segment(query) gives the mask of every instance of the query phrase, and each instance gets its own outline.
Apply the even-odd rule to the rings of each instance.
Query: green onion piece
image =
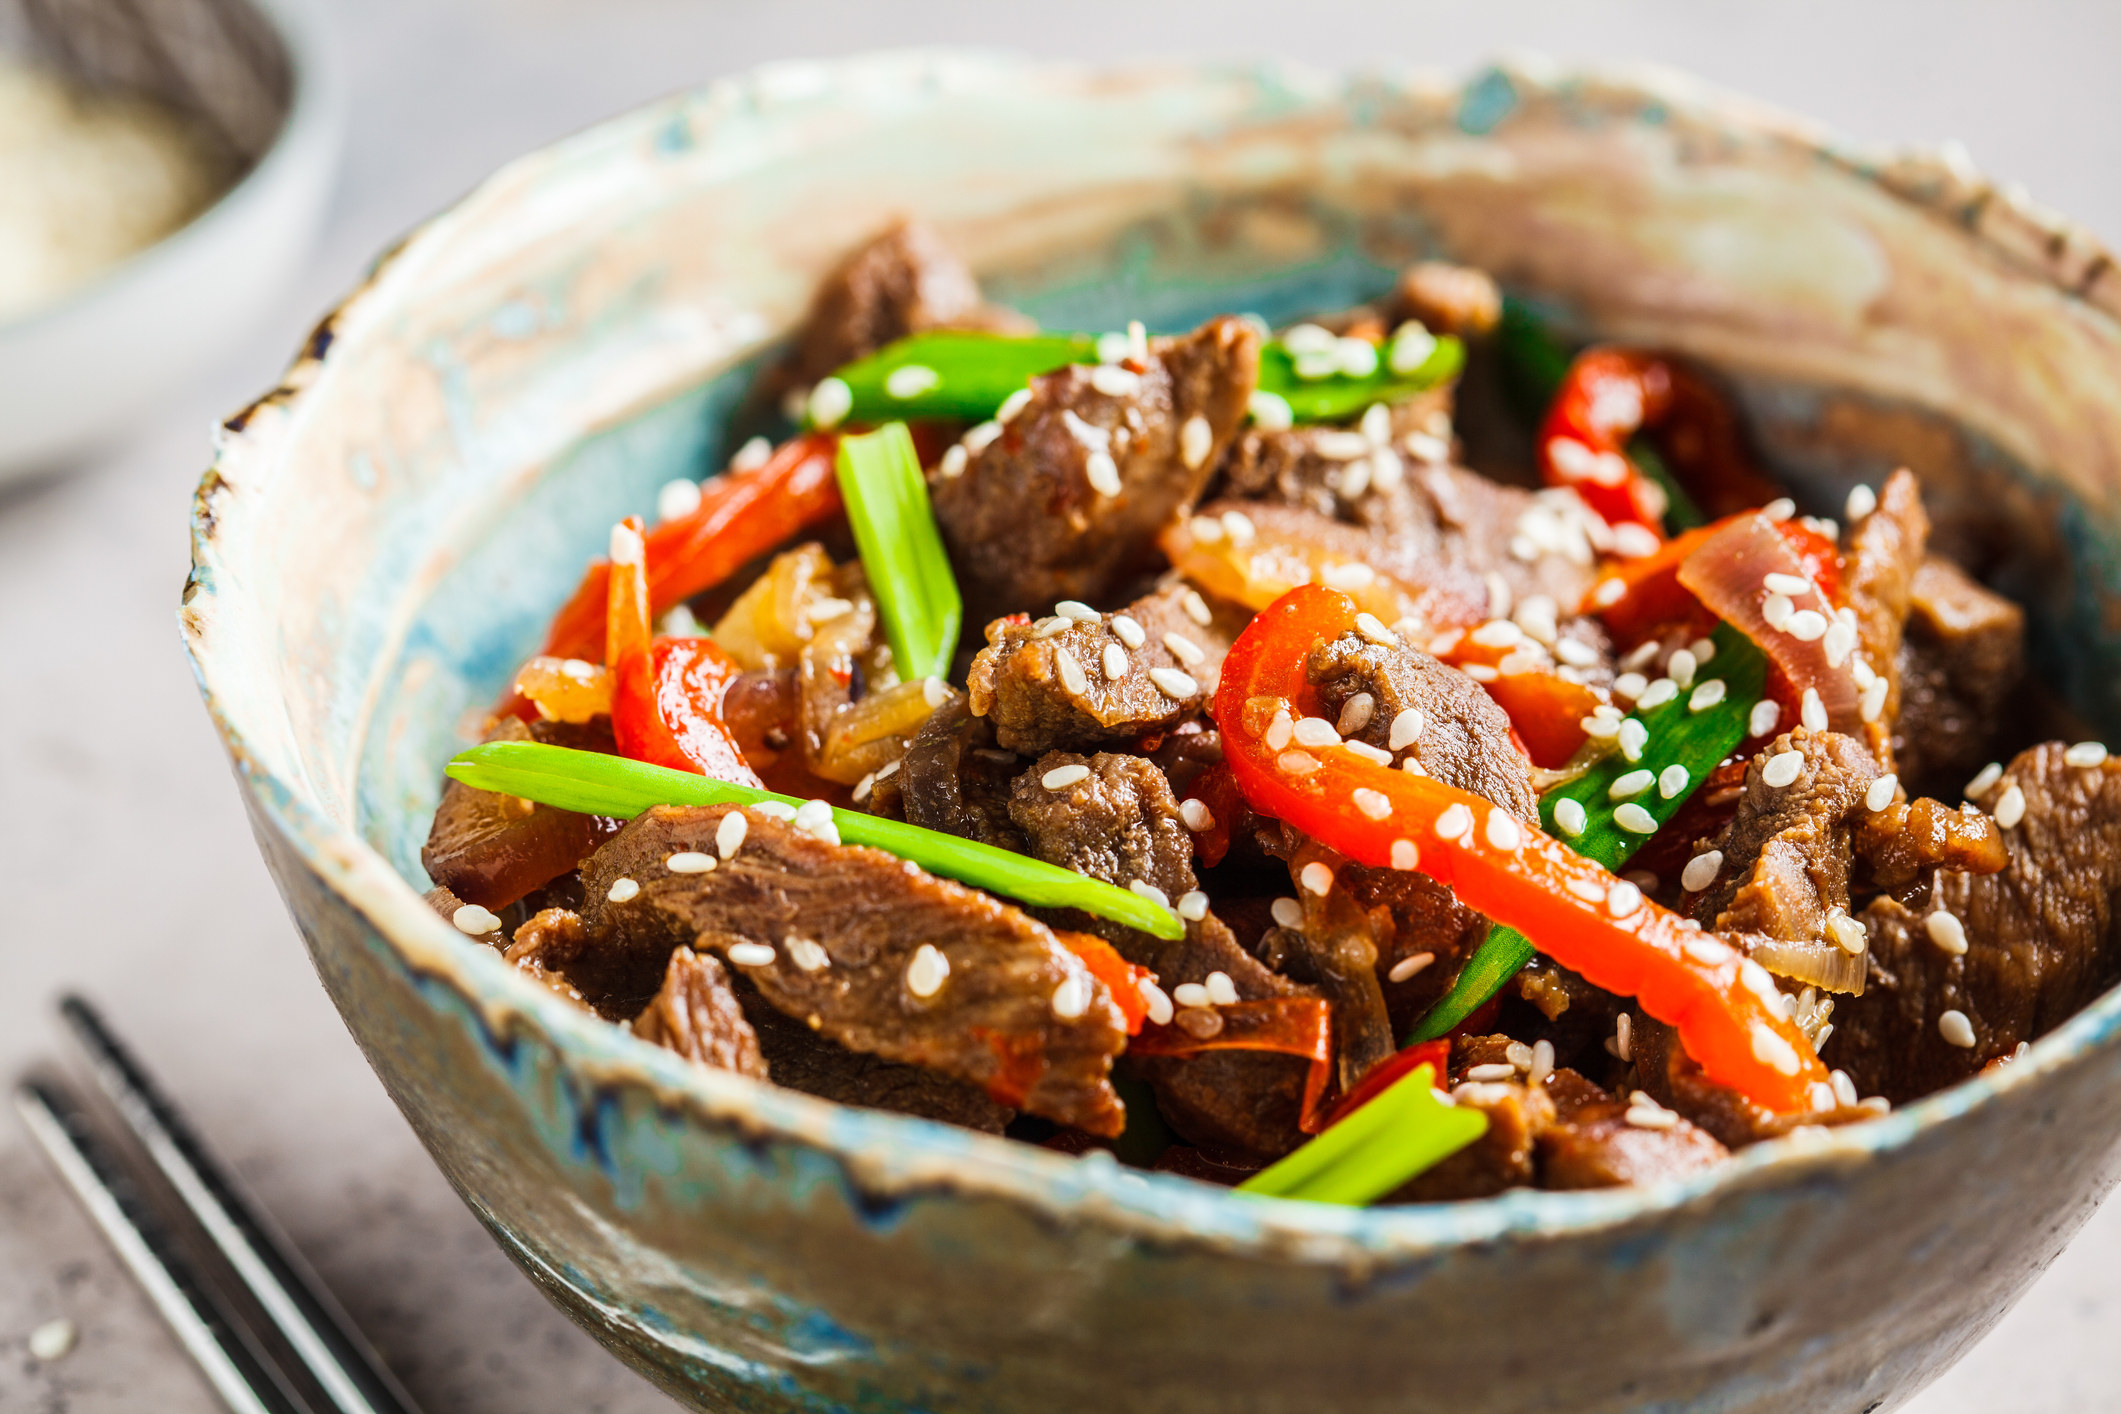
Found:
[[[932,510],[920,460],[904,422],[893,422],[871,433],[840,439],[836,473],[854,537],[902,681],[947,675],[962,626],[962,602]]]
[[[1004,401],[1035,377],[1070,364],[1099,362],[1099,336],[1084,334],[1001,335],[966,331],[938,331],[909,336],[834,373],[851,396],[843,421],[858,426],[902,419],[944,419],[974,423],[994,417]],[[1455,377],[1464,365],[1465,347],[1456,337],[1437,337],[1417,365],[1400,374],[1391,371],[1392,342],[1380,349],[1375,370],[1360,378],[1337,372],[1315,380],[1297,377],[1295,360],[1279,342],[1269,341],[1262,350],[1258,389],[1286,399],[1297,422],[1334,421],[1357,417],[1373,403],[1401,401]]]
[[[1711,637],[1717,652],[1697,672],[1693,684],[1664,704],[1633,715],[1649,733],[1638,762],[1617,751],[1577,779],[1550,792],[1539,802],[1543,828],[1591,859],[1615,871],[1653,834],[1625,829],[1615,819],[1617,805],[1634,803],[1660,828],[1676,814],[1711,771],[1750,735],[1750,713],[1765,691],[1766,659],[1757,646],[1728,624],[1719,624]],[[1514,929],[1494,926],[1447,992],[1415,1025],[1407,1044],[1443,1037],[1493,996],[1532,958],[1533,944]],[[1583,807],[1586,826],[1574,837],[1558,825],[1555,812],[1565,799]],[[1649,772],[1652,784],[1619,802],[1611,797],[1614,784],[1640,770]],[[1725,683],[1722,700],[1696,711],[1690,706],[1695,693],[1713,679]],[[1663,794],[1663,775],[1675,765],[1688,772],[1684,785],[1671,797]]]
[[[1527,423],[1538,425],[1566,376],[1572,357],[1531,307],[1515,296],[1506,296],[1495,338],[1507,396],[1514,411]]]
[[[657,805],[759,804],[770,801],[800,808],[802,799],[606,754],[520,741],[484,743],[457,754],[446,767],[446,775],[474,788],[510,794],[561,809],[629,819]],[[1132,892],[1015,853],[916,826],[835,808],[831,815],[844,842],[882,849],[940,875],[1036,906],[1074,908],[1168,939],[1184,937],[1184,925],[1174,912]]]
[[[1646,437],[1639,435],[1629,441],[1626,450],[1627,456],[1645,476],[1664,492],[1667,504],[1662,519],[1667,536],[1708,524],[1708,520],[1697,504],[1668,468],[1662,456]]]
[[[1434,1094],[1435,1068],[1424,1063],[1353,1113],[1279,1161],[1238,1185],[1237,1192],[1355,1206],[1368,1205],[1479,1138],[1487,1130],[1487,1117],[1477,1109],[1455,1107]]]

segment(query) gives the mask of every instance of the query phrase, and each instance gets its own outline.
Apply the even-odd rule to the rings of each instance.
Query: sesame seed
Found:
[[[1815,1113],[1831,1112],[1837,1106],[1837,1098],[1830,1082],[1819,1081],[1809,1084],[1807,1091],[1809,1107]]]
[[[1322,718],[1308,716],[1296,721],[1293,730],[1294,740],[1301,746],[1320,748],[1338,745],[1342,739],[1333,725]]]
[[[1175,910],[1181,918],[1187,921],[1199,921],[1206,917],[1209,905],[1208,896],[1202,891],[1196,889],[1184,893],[1177,902]]]
[[[689,478],[679,478],[668,482],[659,489],[656,502],[658,519],[665,522],[679,519],[691,514],[698,509],[701,499],[701,489],[699,483]]]
[[[897,400],[912,399],[939,386],[941,378],[933,368],[917,364],[907,364],[894,369],[885,379],[885,390],[888,395]]]
[[[1264,430],[1276,431],[1289,429],[1294,423],[1293,411],[1286,399],[1279,395],[1268,391],[1254,391],[1248,401],[1248,412],[1254,424]]]
[[[1783,629],[1791,636],[1803,642],[1816,641],[1824,637],[1829,626],[1825,617],[1817,611],[1806,609],[1796,611],[1790,615]]]
[[[1088,975],[1071,973],[1053,991],[1050,1003],[1054,1016],[1064,1020],[1074,1020],[1085,1014],[1093,997]]]
[[[1188,470],[1197,470],[1205,461],[1212,447],[1213,435],[1207,420],[1199,414],[1193,414],[1181,427],[1179,437],[1180,458]],[[1139,387],[1139,380],[1135,379],[1135,387]]]
[[[1794,1046],[1766,1023],[1756,1021],[1751,1028],[1750,1036],[1751,1048],[1755,1058],[1770,1066],[1781,1074],[1794,1077],[1802,1068],[1802,1062]]]
[[[1498,618],[1489,620],[1476,627],[1469,635],[1471,641],[1482,646],[1504,648],[1513,647],[1525,637],[1518,625],[1510,620]]]
[[[1970,1049],[1975,1046],[1977,1038],[1971,1022],[1964,1012],[1957,1009],[1949,1009],[1940,1014],[1937,1024],[1939,1034],[1946,1043],[1961,1049]]]
[[[969,463],[970,454],[964,444],[960,443],[947,448],[940,459],[938,468],[939,474],[946,479],[956,479],[961,476]]]
[[[930,676],[923,681],[923,697],[926,705],[933,709],[941,707],[950,697],[951,690],[948,684],[940,678]]]
[[[1400,839],[1394,841],[1390,847],[1389,858],[1390,868],[1399,871],[1412,871],[1418,867],[1420,858],[1418,847],[1410,840]]]
[[[1761,778],[1766,785],[1778,789],[1784,788],[1795,782],[1803,771],[1804,759],[1802,752],[1788,750],[1769,756],[1761,767]]]
[[[1013,420],[1032,400],[1032,390],[1027,386],[1011,393],[1003,402],[997,412],[995,421],[1000,424],[1005,424]]]
[[[1205,627],[1212,623],[1212,614],[1205,600],[1196,589],[1188,588],[1181,598],[1181,606],[1186,615],[1198,625]]]
[[[1554,821],[1557,828],[1570,837],[1580,836],[1587,826],[1587,816],[1584,806],[1578,801],[1567,797],[1556,802],[1553,812]]]
[[[1366,788],[1357,788],[1351,792],[1351,798],[1357,809],[1370,820],[1382,821],[1391,815],[1393,808],[1390,798],[1380,792]]]
[[[1621,880],[1611,885],[1606,894],[1606,907],[1611,916],[1617,919],[1624,919],[1638,910],[1643,905],[1643,894],[1641,889],[1631,881]]]
[[[1183,983],[1172,989],[1172,999],[1181,1007],[1208,1007],[1211,1001],[1207,988],[1199,983]]]
[[[1678,688],[1684,689],[1691,686],[1699,665],[1695,656],[1690,650],[1682,648],[1674,651],[1667,663],[1666,674]]]
[[[1285,349],[1292,355],[1324,353],[1332,351],[1337,337],[1322,326],[1307,321],[1292,326],[1283,332],[1280,341]]]
[[[748,833],[748,819],[741,810],[732,810],[723,816],[716,829],[716,848],[722,860],[727,860],[734,856],[743,843]]]
[[[1656,1131],[1668,1131],[1676,1127],[1681,1117],[1675,1112],[1659,1107],[1655,1108],[1632,1104],[1625,1112],[1625,1121],[1632,1127]]]
[[[1857,629],[1852,623],[1838,618],[1829,625],[1823,640],[1822,647],[1829,666],[1838,668],[1847,662],[1858,641]]]
[[[1709,937],[1698,937],[1686,941],[1683,949],[1688,956],[1697,962],[1710,967],[1720,967],[1735,960],[1737,955],[1728,945]]]
[[[458,930],[470,936],[479,937],[496,932],[502,928],[502,921],[495,913],[477,904],[463,904],[452,913],[451,921]]]
[[[1622,755],[1629,762],[1639,761],[1648,742],[1648,731],[1642,722],[1634,718],[1628,718],[1621,723],[1617,733],[1618,741]]]
[[[1425,726],[1425,715],[1419,708],[1405,708],[1394,716],[1388,735],[1388,747],[1395,752],[1403,750],[1412,745],[1421,734]]]
[[[791,934],[783,938],[783,948],[797,967],[806,972],[816,972],[829,966],[831,959],[826,949],[817,941],[799,935]]]
[[[1172,655],[1189,668],[1197,666],[1204,661],[1207,655],[1201,648],[1188,638],[1174,632],[1168,632],[1162,638],[1163,645]]]
[[[1593,716],[1580,719],[1579,724],[1588,736],[1602,740],[1617,737],[1621,724],[1621,719],[1616,716]]]
[[[1682,870],[1680,880],[1683,890],[1696,893],[1706,890],[1718,877],[1724,861],[1723,852],[1716,850],[1709,850],[1693,857]]]
[[[990,420],[976,425],[965,433],[960,442],[970,455],[978,455],[999,438],[1003,430],[999,420]]]
[[[1860,719],[1868,724],[1879,721],[1885,706],[1890,684],[1884,677],[1877,677],[1864,688],[1861,694],[1859,709]]]
[[[2079,768],[2091,768],[2100,766],[2108,757],[2107,748],[2101,743],[2093,741],[2076,743],[2065,750],[2063,757],[2065,764]]]
[[[1626,581],[1617,577],[1602,581],[1593,592],[1592,599],[1596,607],[1611,607],[1625,597],[1628,591]]]
[[[1632,559],[1642,559],[1654,554],[1661,548],[1663,542],[1648,528],[1632,522],[1622,522],[1612,528],[1612,548],[1614,553],[1622,557]]]
[[[1031,635],[1033,639],[1044,640],[1057,636],[1073,627],[1074,621],[1063,616],[1056,615],[1037,620],[1033,626]]]
[[[1304,889],[1316,895],[1323,896],[1329,892],[1334,883],[1334,872],[1331,867],[1321,862],[1314,861],[1305,865],[1299,873],[1299,881]]]
[[[1613,1038],[1614,1054],[1623,1061],[1631,1061],[1631,1019],[1628,1013],[1622,1012],[1617,1016],[1615,1024],[1615,1034]]]
[[[1358,692],[1349,698],[1343,705],[1335,725],[1339,734],[1343,736],[1352,735],[1367,726],[1374,715],[1375,697],[1367,692]]]
[[[1764,576],[1763,584],[1768,591],[1789,596],[1793,598],[1814,593],[1814,584],[1806,577],[1777,572],[1770,572]]]
[[[1054,648],[1054,660],[1064,689],[1073,696],[1082,696],[1088,692],[1088,680],[1080,664],[1066,647]]]
[[[2026,801],[2022,789],[2015,783],[2006,789],[1993,810],[1994,819],[1999,827],[2007,830],[2016,827],[2023,818],[2026,810]]]
[[[1837,1103],[1842,1106],[1853,1108],[1858,1104],[1857,1092],[1853,1080],[1846,1071],[1839,1069],[1831,1071],[1829,1081]]]
[[[1188,531],[1198,543],[1211,544],[1221,541],[1224,537],[1223,529],[1219,521],[1207,516],[1197,516],[1192,518],[1188,524]]]
[[[1203,981],[1211,1003],[1217,1005],[1233,1005],[1239,1001],[1239,995],[1231,978],[1227,973],[1218,970],[1210,972]]]
[[[1118,643],[1107,643],[1101,652],[1101,666],[1105,677],[1109,680],[1117,680],[1125,676],[1130,666],[1126,651]]]
[[[1614,813],[1614,822],[1627,832],[1647,835],[1656,832],[1659,823],[1641,806],[1630,801],[1618,807]]]
[[[1096,366],[1090,371],[1089,380],[1095,390],[1110,397],[1128,397],[1140,391],[1141,376],[1113,362]],[[1188,463],[1190,468],[1198,463]]]
[[[1637,699],[1637,709],[1645,711],[1650,710],[1676,699],[1680,686],[1670,677],[1661,677],[1649,683]]]
[[[950,974],[950,964],[947,956],[930,943],[922,943],[907,966],[906,986],[915,997],[928,998],[939,992]]]
[[[792,823],[795,829],[828,843],[836,844],[840,842],[837,828],[830,804],[822,800],[815,799],[807,801],[797,809]]]
[[[1292,897],[1283,896],[1274,899],[1270,907],[1270,913],[1276,925],[1286,928],[1299,928],[1303,921],[1303,909],[1298,900]]]
[[[1485,1063],[1468,1067],[1463,1074],[1465,1079],[1477,1082],[1496,1082],[1515,1080],[1518,1068],[1507,1063]]]
[[[1399,638],[1370,612],[1361,612],[1356,616],[1355,625],[1357,632],[1368,642],[1381,646],[1393,646],[1398,644]]]
[[[1612,781],[1608,791],[1608,798],[1616,801],[1630,799],[1640,795],[1651,788],[1656,782],[1656,774],[1648,769],[1638,769],[1624,774]]]
[[[1586,668],[1596,665],[1599,660],[1599,652],[1589,644],[1574,638],[1557,638],[1553,650],[1557,658],[1565,665],[1581,668]]]
[[[1868,930],[1863,922],[1837,909],[1827,918],[1826,929],[1833,941],[1845,951],[1853,955],[1859,955],[1865,951],[1868,941]]]
[[[902,759],[894,759],[878,769],[875,773],[876,780],[880,782],[887,779],[898,771],[902,763]]]
[[[728,465],[729,471],[738,472],[754,470],[770,460],[773,449],[769,440],[761,435],[755,435],[742,444],[732,457]]]
[[[771,945],[748,941],[739,941],[728,946],[725,954],[732,965],[747,967],[773,966],[778,955]]]
[[[1387,980],[1394,983],[1402,983],[1411,979],[1435,961],[1435,953],[1425,951],[1411,954],[1398,960],[1392,965],[1387,974]]]
[[[1866,789],[1864,800],[1866,808],[1872,812],[1882,811],[1893,802],[1898,786],[1897,774],[1887,773],[1876,778]]]
[[[1516,820],[1498,808],[1491,811],[1486,822],[1485,834],[1489,844],[1498,850],[1513,851],[1521,847],[1524,835]]]
[[[717,864],[713,856],[698,851],[681,851],[669,855],[664,862],[666,869],[674,874],[702,874],[713,871]]]
[[[1690,783],[1690,773],[1684,765],[1675,763],[1666,767],[1658,776],[1658,789],[1661,797],[1668,800],[1675,798],[1687,789]]]
[[[1233,510],[1223,512],[1221,522],[1225,533],[1233,544],[1241,546],[1252,543],[1256,536],[1256,528],[1251,520],[1241,512]]]
[[[1215,818],[1209,806],[1203,801],[1194,797],[1189,797],[1179,802],[1179,811],[1182,822],[1189,831],[1197,833],[1213,828]]]
[[[1788,596],[1771,592],[1764,600],[1762,606],[1762,616],[1769,626],[1779,632],[1786,629],[1795,612],[1795,606]]]
[[[1126,614],[1115,614],[1107,625],[1128,650],[1140,649],[1146,641],[1146,632],[1139,622]]]
[[[1772,501],[1762,508],[1761,513],[1772,521],[1786,521],[1795,515],[1794,501],[1787,497],[1781,497]]]
[[[1594,881],[1578,878],[1565,881],[1565,889],[1576,897],[1586,902],[1595,904],[1602,903],[1606,896],[1605,886]]]
[[[626,903],[639,895],[640,889],[638,882],[630,877],[623,876],[613,882],[607,892],[607,900],[614,903]]]
[[[1145,1005],[1148,1021],[1158,1025],[1166,1025],[1171,1021],[1174,1011],[1172,999],[1151,977],[1143,976],[1137,980],[1137,991]]]
[[[1061,790],[1087,779],[1091,773],[1089,765],[1079,763],[1071,763],[1049,769],[1041,778],[1041,785],[1048,790]]]
[[[1531,1087],[1539,1087],[1553,1074],[1555,1061],[1555,1050],[1551,1041],[1542,1038],[1529,1048],[1530,1055],[1525,1083]]]
[[[1698,713],[1722,702],[1726,697],[1727,683],[1721,678],[1704,681],[1694,688],[1688,699],[1688,713]]]
[[[1858,484],[1849,490],[1844,507],[1844,518],[1852,524],[1866,518],[1876,510],[1877,498],[1875,491],[1867,484]]]
[[[1435,826],[1435,832],[1441,839],[1456,840],[1471,833],[1474,825],[1472,813],[1465,805],[1454,803],[1441,812]]]
[[[1441,632],[1431,637],[1425,645],[1425,651],[1438,658],[1446,657],[1454,651],[1464,638],[1464,629],[1453,629]]]
[[[1149,676],[1152,682],[1165,696],[1178,701],[1187,701],[1199,693],[1199,684],[1192,676],[1178,669],[1160,668],[1150,669]]]
[[[1170,901],[1167,893],[1160,888],[1142,879],[1133,879],[1128,886],[1129,890],[1138,896],[1165,908],[1170,908]]]
[[[1928,914],[1925,920],[1926,931],[1931,941],[1944,953],[1954,956],[1965,955],[1968,950],[1968,942],[1963,924],[1957,916],[1947,911],[1939,910]]]
[[[851,389],[844,381],[836,377],[828,377],[821,380],[811,391],[806,401],[806,411],[811,424],[820,429],[829,429],[838,425],[852,409],[853,399]]]
[[[1779,722],[1781,705],[1772,699],[1762,699],[1750,709],[1748,724],[1749,735],[1753,737],[1763,737],[1774,731]]]
[[[754,802],[749,808],[768,818],[785,823],[792,823],[796,815],[796,808],[775,800]]]
[[[1977,801],[1991,790],[2001,777],[2003,768],[1999,762],[1992,761],[1983,767],[1979,773],[1966,784],[1963,795],[1968,799]]]
[[[1086,479],[1091,488],[1102,497],[1111,498],[1119,496],[1123,488],[1116,462],[1108,452],[1097,450],[1086,453],[1084,465]]]
[[[1270,750],[1279,751],[1288,746],[1293,738],[1294,724],[1286,708],[1278,708],[1263,736],[1263,742]]]

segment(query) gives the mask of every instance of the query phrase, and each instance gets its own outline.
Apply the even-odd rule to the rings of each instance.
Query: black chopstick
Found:
[[[32,1079],[18,1084],[13,1102],[29,1130],[222,1400],[237,1414],[308,1414],[284,1392],[277,1377],[219,1310],[169,1234],[155,1218],[119,1162],[100,1139],[78,1101],[54,1083]]]
[[[204,1237],[227,1264],[337,1414],[418,1414],[418,1408],[296,1250],[212,1157],[177,1110],[84,998],[67,996],[58,1009],[88,1059],[96,1079]]]

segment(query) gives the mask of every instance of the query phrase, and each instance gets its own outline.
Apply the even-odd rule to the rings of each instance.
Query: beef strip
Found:
[[[1828,1046],[1829,1062],[1848,1071],[1862,1092],[1904,1102],[1971,1075],[1987,1062],[2059,1025],[2121,977],[2121,942],[2116,939],[2116,890],[2121,887],[2121,758],[2088,769],[2066,765],[2062,743],[2047,743],[2015,757],[1989,801],[1994,803],[2015,786],[2026,799],[2023,820],[2008,832],[2010,863],[1989,876],[1940,870],[1929,887],[1873,902],[1863,915],[1870,932],[1870,986],[1862,997],[1842,1001]],[[1959,919],[1968,945],[1964,955],[1947,954],[1930,935],[1926,919],[1939,910]],[[1974,1045],[1951,1045],[1940,1032],[1938,1018],[1953,1009],[1970,1021]]]
[[[1801,1125],[1839,1125],[1873,1118],[1870,1110],[1837,1102],[1831,1109],[1781,1114],[1755,1105],[1739,1093],[1710,1079],[1680,1042],[1676,1030],[1637,1011],[1631,1013],[1630,1056],[1644,1091],[1731,1149],[1782,1136]]]
[[[1372,868],[1348,862],[1337,871],[1335,894],[1345,893],[1373,922],[1376,953],[1375,975],[1384,1000],[1390,1036],[1403,1036],[1449,988],[1461,968],[1488,933],[1489,919],[1458,902],[1450,888],[1419,872]],[[1401,965],[1424,953],[1429,959],[1395,982],[1392,975]],[[1382,924],[1376,915],[1384,910]]]
[[[1191,506],[1244,418],[1257,378],[1260,335],[1243,320],[1224,316],[1189,335],[1152,340],[1146,365],[1072,366],[1032,379],[1030,399],[952,476],[937,475],[932,485],[935,513],[974,622],[1067,599],[1097,603],[1148,562],[1160,528]],[[1092,482],[1092,468],[1116,478],[1116,494],[1107,495]]]
[[[1569,1117],[1543,1129],[1536,1140],[1541,1186],[1550,1190],[1570,1190],[1646,1184],[1682,1177],[1726,1160],[1730,1152],[1712,1134],[1683,1118],[1669,1129],[1643,1129],[1625,1119],[1629,1105],[1610,1099],[1580,1105]]]
[[[1891,725],[1900,710],[1902,688],[1899,676],[1899,656],[1914,577],[1923,561],[1929,528],[1915,476],[1904,468],[1889,476],[1871,513],[1848,530],[1844,557],[1843,586],[1844,599],[1856,616],[1859,649],[1873,670],[1888,680],[1885,709],[1878,721],[1866,725],[1867,742],[1886,769],[1892,770]]]
[[[1171,728],[1200,712],[1215,689],[1223,658],[1250,616],[1233,606],[1212,603],[1181,582],[1175,582],[1095,620],[1042,619],[1032,623],[1000,619],[988,625],[989,645],[974,658],[967,683],[972,712],[992,722],[995,739],[1006,748],[1029,754],[1124,743]],[[1061,655],[1067,654],[1080,672],[1081,692],[1071,691]],[[1108,655],[1116,648],[1121,672],[1115,677],[1106,673]]]
[[[1452,1091],[1456,1103],[1483,1112],[1489,1123],[1481,1137],[1410,1180],[1382,1201],[1389,1203],[1453,1201],[1492,1196],[1510,1188],[1534,1186],[1537,1176],[1534,1160],[1539,1136],[1556,1122],[1555,1107],[1546,1090],[1507,1081],[1461,1084]]]
[[[768,1079],[768,1069],[760,1050],[758,1038],[731,987],[728,976],[720,960],[687,947],[673,948],[661,990],[631,1025],[636,1035],[701,1065],[728,1070],[758,1079]]]
[[[1905,782],[1937,792],[1953,790],[1989,758],[2005,710],[2024,675],[2024,612],[2018,605],[1986,589],[1949,561],[1931,555],[1914,573],[1910,609],[1897,666],[1902,695],[1893,733],[1894,760]]]
[[[996,1101],[977,1086],[932,1069],[848,1049],[779,1010],[740,977],[734,983],[734,992],[757,1039],[763,1061],[774,1084],[833,1101],[930,1119],[998,1135],[1015,1116],[1015,1110]]]
[[[559,995],[609,1020],[622,1021],[630,1011],[629,996],[602,994],[607,1005],[599,1008],[567,974],[570,967],[579,971],[593,985],[599,974],[592,959],[585,958],[587,935],[580,914],[562,907],[541,910],[517,928],[504,954],[505,959]]]
[[[1124,1019],[1100,981],[1046,927],[1018,910],[877,850],[826,843],[760,812],[741,811],[748,824],[740,849],[705,873],[671,871],[666,862],[675,854],[717,855],[720,823],[736,806],[658,807],[638,817],[582,867],[592,935],[628,955],[688,944],[719,952],[775,1006],[852,1049],[931,1067],[983,1086],[997,1101],[1101,1134],[1118,1134],[1125,1114],[1108,1078],[1111,1060],[1125,1045]],[[916,994],[908,967],[923,946],[940,952],[949,965],[932,995]],[[745,944],[772,949],[770,960],[750,961],[729,951]],[[634,881],[639,891],[614,902],[609,891],[623,877]]]
[[[805,387],[843,366],[909,334],[939,328],[1016,330],[1029,326],[1018,314],[986,305],[970,269],[927,226],[913,221],[901,221],[849,255],[820,284],[799,336],[784,380]]]
[[[896,779],[903,796],[904,817],[909,823],[1020,853],[1027,851],[1023,833],[1009,818],[1009,783],[1023,770],[1020,756],[997,746],[992,719],[973,716],[966,700],[956,698],[932,714],[911,740]]]
[[[1192,846],[1167,780],[1152,761],[1108,752],[1090,758],[1051,752],[1015,781],[1009,811],[1036,858],[1123,886],[1140,879],[1175,901],[1199,886],[1192,866]],[[1275,1157],[1303,1141],[1297,1122],[1307,1061],[1275,1053],[1229,1050],[1184,1057],[1134,1057],[1132,1062],[1156,1093],[1159,1109],[1174,1129],[1197,1145],[1246,1156]],[[1213,912],[1188,924],[1183,939],[1167,940],[1072,911],[1055,921],[1105,938],[1130,962],[1152,970],[1166,990],[1221,972],[1230,977],[1240,1000],[1309,995],[1310,991],[1269,970],[1243,948]],[[1088,767],[1088,777],[1053,791],[1042,784],[1046,773],[1069,764]]]
[[[1422,728],[1412,743],[1393,752],[1395,767],[1413,755],[1425,773],[1455,787],[1479,794],[1524,820],[1537,821],[1537,806],[1528,762],[1510,741],[1510,718],[1480,686],[1462,672],[1407,644],[1379,645],[1351,632],[1314,650],[1307,671],[1327,721],[1339,721],[1351,699],[1367,693],[1373,703],[1365,723],[1351,734],[1378,749],[1391,750],[1391,731],[1402,712],[1418,711]]]
[[[618,821],[559,809],[449,780],[444,786],[421,858],[430,878],[465,901],[498,911],[568,871],[618,829]],[[600,719],[601,746],[591,730],[541,723],[536,730],[510,714],[500,717],[484,736],[484,741],[544,741],[586,749],[612,750],[607,719]]]
[[[1478,268],[1437,261],[1422,261],[1401,271],[1385,310],[1387,320],[1416,319],[1435,333],[1477,337],[1493,332],[1502,314],[1502,296],[1492,276]]]

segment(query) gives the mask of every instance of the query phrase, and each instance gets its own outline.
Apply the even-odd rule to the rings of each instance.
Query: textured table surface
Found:
[[[1440,3],[1166,5],[1078,3],[1065,10],[979,3],[745,5],[661,0],[346,0],[326,14],[352,98],[352,135],[326,238],[282,317],[229,366],[202,369],[186,397],[68,477],[0,494],[0,890],[8,909],[0,941],[0,1074],[57,1049],[48,1006],[70,985],[97,997],[304,1248],[430,1411],[636,1411],[671,1407],[552,1310],[494,1247],[426,1159],[328,1006],[254,851],[228,774],[182,661],[173,616],[186,563],[185,512],[213,420],[268,384],[311,321],[357,276],[369,254],[511,156],[648,97],[767,59],[920,42],[997,44],[1080,58],[1140,53],[1280,54],[1334,66],[1399,59],[1456,71],[1499,51],[1668,62],[1818,117],[1867,142],[1965,141],[1982,166],[2121,240],[2121,99],[2110,70],[2121,45],[2121,9],[2023,3],[1714,4]],[[198,1414],[217,1406],[8,1114],[0,1119],[0,1409],[87,1414],[143,1409]],[[2121,1205],[2110,1205],[1984,1343],[1909,1407],[1923,1414],[2121,1409],[2121,1369],[2110,1340],[2121,1311]],[[82,1331],[73,1353],[45,1364],[28,1354],[27,1333],[62,1316]]]

